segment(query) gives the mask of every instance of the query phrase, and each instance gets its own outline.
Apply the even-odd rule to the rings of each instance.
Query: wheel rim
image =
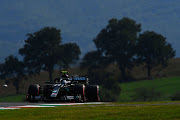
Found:
[[[83,85],[83,102],[86,102],[85,91],[85,85]]]
[[[97,101],[99,102],[100,101],[99,94],[99,86],[97,84]]]

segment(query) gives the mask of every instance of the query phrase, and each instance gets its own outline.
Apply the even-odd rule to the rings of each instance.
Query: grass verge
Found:
[[[23,94],[21,95],[10,96],[4,97],[0,97],[0,102],[23,102],[25,97],[25,95]]]

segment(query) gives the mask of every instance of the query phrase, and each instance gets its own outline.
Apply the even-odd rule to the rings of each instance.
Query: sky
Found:
[[[18,54],[18,49],[22,47],[26,38],[26,34],[35,32],[46,26],[51,26],[62,30],[62,37],[64,42],[76,42],[80,47],[83,54],[91,50],[95,50],[95,46],[92,40],[95,38],[99,31],[107,25],[109,19],[114,18],[120,19],[124,17],[128,17],[135,20],[138,23],[142,23],[142,32],[148,30],[152,30],[156,32],[161,34],[166,37],[168,42],[172,44],[173,47],[176,51],[176,57],[180,57],[180,32],[180,6],[180,0],[155,0],[157,1],[140,0],[134,1],[136,0],[95,0],[31,0],[27,1],[23,0],[0,0],[1,4],[0,5],[0,63],[3,59],[11,54],[21,57]]]

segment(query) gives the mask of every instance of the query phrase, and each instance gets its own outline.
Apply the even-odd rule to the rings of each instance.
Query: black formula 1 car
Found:
[[[32,102],[45,101],[66,101],[83,102],[87,102],[85,101],[92,102],[96,102],[100,101],[99,94],[99,86],[97,85],[89,85],[88,77],[82,76],[84,77],[69,77],[67,71],[62,71],[63,75],[60,77],[55,79],[53,83],[49,82],[46,82],[43,88],[38,84],[30,85],[28,89],[28,93],[26,96],[26,101]]]

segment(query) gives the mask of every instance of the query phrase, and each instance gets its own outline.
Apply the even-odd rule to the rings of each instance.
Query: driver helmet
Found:
[[[68,73],[70,72],[66,71],[62,71],[62,73],[65,73],[60,77],[69,78]]]

